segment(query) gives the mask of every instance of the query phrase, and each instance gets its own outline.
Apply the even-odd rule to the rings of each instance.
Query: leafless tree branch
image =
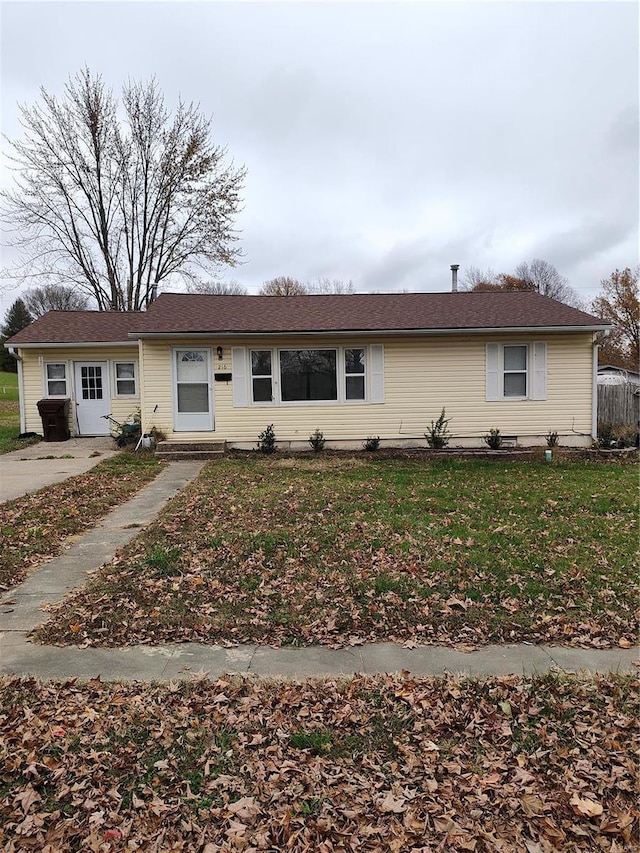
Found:
[[[227,163],[227,150],[211,142],[211,124],[194,104],[179,103],[173,114],[166,108],[155,78],[144,84],[130,81],[123,89],[121,119],[117,101],[101,80],[86,68],[70,79],[60,101],[42,89],[40,100],[34,107],[20,106],[23,138],[9,141],[14,187],[2,193],[5,216],[15,234],[12,243],[22,251],[10,275],[17,280],[39,275],[54,284],[73,285],[92,298],[100,310],[139,310],[147,305],[155,288],[177,273],[189,279],[196,277],[196,268],[214,277],[221,265],[235,265],[241,256],[233,220],[240,208],[245,169]]]

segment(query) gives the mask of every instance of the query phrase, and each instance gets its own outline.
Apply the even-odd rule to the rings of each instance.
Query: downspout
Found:
[[[140,403],[141,425],[141,436],[143,436],[148,432],[146,407],[145,382],[143,378],[145,373],[144,358],[144,352],[143,348],[144,342],[141,338],[138,341],[138,387]]]
[[[15,347],[8,347],[8,351],[17,361],[18,384],[19,402],[20,424],[20,430],[21,434],[26,433],[26,422],[25,399],[24,392],[23,369],[23,362],[21,357]]]
[[[596,441],[598,434],[598,419],[597,415],[598,401],[597,370],[598,372],[598,355],[599,343],[596,335],[593,344],[592,384],[592,428],[591,426],[592,441]]]

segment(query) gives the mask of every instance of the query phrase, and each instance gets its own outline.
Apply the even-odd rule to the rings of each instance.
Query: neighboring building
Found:
[[[597,379],[598,385],[622,385],[627,384],[640,386],[640,373],[624,369],[616,366],[608,365],[603,365],[598,367]]]
[[[36,402],[44,397],[71,399],[70,430],[75,435],[108,434],[107,413],[122,421],[140,408],[144,432],[155,426],[175,440],[224,440],[235,447],[255,447],[259,433],[272,423],[279,443],[308,448],[307,438],[318,427],[330,446],[359,447],[367,436],[380,436],[383,444],[398,446],[425,445],[424,432],[445,407],[453,445],[478,446],[492,426],[523,444],[542,444],[548,431],[557,431],[564,445],[589,445],[596,433],[597,333],[611,327],[598,318],[533,292],[453,292],[443,293],[329,295],[289,297],[163,294],[144,312],[49,312],[6,342],[19,359],[22,431],[42,431]]]

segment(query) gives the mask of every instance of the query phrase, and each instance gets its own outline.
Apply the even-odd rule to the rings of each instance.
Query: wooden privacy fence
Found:
[[[640,419],[640,386],[625,384],[623,385],[599,385],[597,390],[598,394],[598,423],[609,423],[615,426],[637,426]]]

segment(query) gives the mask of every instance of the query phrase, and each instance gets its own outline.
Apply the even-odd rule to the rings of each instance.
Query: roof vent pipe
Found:
[[[459,264],[452,264],[450,267],[452,274],[452,292],[457,292],[458,289],[457,276],[459,268]]]

